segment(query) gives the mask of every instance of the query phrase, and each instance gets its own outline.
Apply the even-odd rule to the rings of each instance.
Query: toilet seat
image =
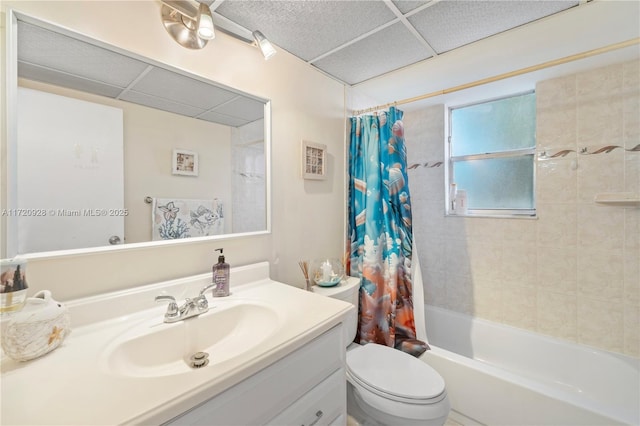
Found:
[[[357,404],[366,412],[375,412],[375,418],[383,420],[383,423],[397,424],[399,420],[407,424],[442,425],[449,412],[450,406],[442,377],[431,367],[414,357],[398,350],[381,345],[371,343],[347,350],[347,379],[353,389],[353,395]]]
[[[347,352],[347,372],[353,381],[370,391],[378,395],[395,401],[413,404],[430,404],[439,402],[445,395],[445,384],[443,379],[435,370],[425,363],[410,355],[393,348],[373,343],[370,343],[353,349]]]
[[[405,398],[371,386],[367,383],[360,380],[348,371],[347,372],[347,379],[357,388],[365,390],[378,397],[387,400],[416,405],[426,405],[435,404],[443,400],[446,396],[446,391],[444,390],[434,398],[426,399],[419,399]]]

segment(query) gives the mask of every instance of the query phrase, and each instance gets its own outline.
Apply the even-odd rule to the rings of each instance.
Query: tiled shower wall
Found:
[[[404,119],[413,210],[413,224],[425,285],[425,300],[428,304],[640,358],[640,208],[624,208],[599,205],[594,202],[595,194],[609,192],[640,192],[640,61],[632,61],[537,83],[537,144],[536,191],[538,218],[532,219],[445,217],[444,148],[446,107],[441,105],[406,113]]]
[[[256,212],[266,212],[265,176],[264,129],[264,118],[237,128],[231,128],[232,159],[232,175],[231,179],[232,191],[232,232],[236,233],[253,232],[264,230],[266,226],[266,216]]]

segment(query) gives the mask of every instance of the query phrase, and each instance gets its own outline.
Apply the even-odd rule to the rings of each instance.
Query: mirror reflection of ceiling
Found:
[[[494,35],[577,6],[583,7],[585,0],[521,0],[515,1],[493,0],[399,0],[381,1],[313,0],[248,0],[242,1],[220,0],[202,0],[211,4],[214,17],[221,16],[248,30],[258,29],[273,43],[341,81],[353,85]]]
[[[133,58],[20,20],[18,26],[18,73],[19,77],[51,84],[134,103],[198,119],[234,127],[239,127],[262,118],[264,114],[264,102],[211,84]]]

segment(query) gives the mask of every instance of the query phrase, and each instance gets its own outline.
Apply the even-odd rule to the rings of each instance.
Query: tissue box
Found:
[[[70,317],[68,308],[54,300],[51,296],[51,292],[45,290],[37,293],[34,297],[27,299],[24,308],[13,316],[5,326],[2,333],[2,347],[6,355],[17,361],[27,361],[41,356],[57,348],[63,341],[70,331]]]

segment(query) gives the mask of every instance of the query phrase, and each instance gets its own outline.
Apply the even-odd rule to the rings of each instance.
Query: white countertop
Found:
[[[160,325],[167,306],[155,304],[154,297],[162,291],[176,296],[179,301],[186,296],[195,296],[204,283],[210,282],[210,273],[116,293],[69,302],[73,330],[59,348],[40,358],[26,362],[14,361],[3,355],[1,362],[1,404],[0,425],[52,425],[159,424],[167,421],[236,384],[290,353],[341,322],[354,307],[347,303],[314,294],[268,279],[268,263],[261,264],[231,269],[231,295],[227,298],[209,298],[210,306],[239,303],[244,300],[265,304],[277,310],[281,324],[278,331],[249,351],[215,366],[197,369],[181,374],[152,377],[130,377],[109,369],[104,353],[109,344],[136,325],[156,317]]]

